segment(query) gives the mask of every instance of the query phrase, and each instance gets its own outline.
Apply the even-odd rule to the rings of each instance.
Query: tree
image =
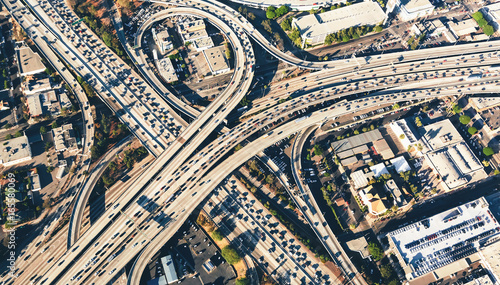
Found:
[[[359,133],[359,129],[358,131],[357,129],[353,131],[354,136],[355,135],[359,135],[360,131]]]
[[[322,155],[323,154],[323,150],[320,145],[314,145],[313,150],[314,154],[318,156]]]
[[[15,138],[21,137],[22,135],[23,134],[19,131],[16,131],[16,133],[14,135]]]
[[[4,89],[9,89],[10,85],[8,80],[4,80]]]
[[[394,273],[391,265],[390,264],[386,264],[382,266],[381,265],[380,271],[382,278],[386,279],[390,278],[393,274]]]
[[[41,126],[40,128],[40,132],[41,134],[45,134],[47,131],[45,126]]]
[[[274,6],[269,6],[266,11],[266,16],[268,19],[272,19],[276,18],[276,15],[275,10],[276,10]]]
[[[83,173],[84,176],[88,176],[89,174],[89,173],[86,169]]]
[[[12,124],[8,123],[6,123],[3,128],[6,129],[8,129],[12,127]]]
[[[309,152],[306,157],[307,158],[305,159],[310,161],[311,160],[311,156]]]
[[[46,152],[50,150],[49,149],[53,146],[53,143],[51,142],[46,142],[44,148]]]
[[[500,170],[496,169],[494,171],[494,175],[499,175],[500,174]]]
[[[235,249],[229,245],[227,245],[221,250],[221,254],[228,263],[233,265],[234,264],[238,263],[241,259],[241,258]]]
[[[403,134],[402,134],[398,137],[402,140],[405,139],[405,135]]]
[[[238,146],[235,146],[234,150],[235,152],[238,151],[244,147],[240,144],[236,145]]]
[[[484,166],[485,167],[489,167],[490,164],[488,160],[483,160],[482,163]]]
[[[463,125],[467,125],[471,120],[471,118],[469,116],[465,115],[461,115],[459,118],[459,120]]]
[[[483,151],[484,155],[489,156],[493,155],[494,153],[493,149],[490,147],[486,147],[482,149],[484,150]]]
[[[477,133],[477,128],[473,127],[469,127],[468,129],[468,133],[471,135],[473,135]]]
[[[54,129],[59,127],[59,126],[55,120],[51,125],[51,128]]]
[[[374,27],[374,31],[378,33],[382,31],[383,29],[383,27],[379,25],[378,25]]]
[[[280,25],[284,31],[287,31],[292,30],[291,21],[292,21],[292,17],[289,17],[282,21],[282,23]]]
[[[276,12],[276,17],[280,17],[288,13],[289,11],[289,7],[285,5],[280,6],[277,10],[276,8],[275,14]]]
[[[454,114],[458,114],[462,112],[462,109],[458,104],[454,103],[452,109],[452,110]]]
[[[368,249],[370,254],[375,261],[379,261],[380,260],[384,257],[384,253],[382,249],[378,244],[374,242],[370,242],[368,245]]]
[[[270,175],[267,175],[265,180],[267,184],[271,184],[270,185],[274,183],[274,179],[273,175],[269,174]]]
[[[214,230],[211,235],[212,238],[217,241],[221,241],[222,240],[224,236],[222,234],[219,230]]]
[[[400,108],[400,105],[396,103],[396,105],[395,103],[392,107],[393,110],[395,110]]]
[[[483,14],[481,13],[483,12],[478,11],[474,13],[473,12],[472,17],[477,21],[484,18]]]
[[[6,136],[6,140],[8,140],[12,139],[12,135],[11,134],[7,134]]]

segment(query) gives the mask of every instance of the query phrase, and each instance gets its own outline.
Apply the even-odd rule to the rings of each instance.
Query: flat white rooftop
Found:
[[[322,35],[334,33],[338,31],[352,27],[366,25],[376,25],[384,21],[386,16],[384,12],[377,2],[366,1],[319,14],[313,14],[297,18],[293,20],[293,24],[300,32],[303,37],[310,38]]]
[[[395,246],[404,262],[412,269],[411,276],[414,278],[435,270],[453,262],[461,259],[476,252],[479,247],[479,241],[499,233],[500,229],[498,222],[490,212],[488,202],[482,197],[478,199],[409,225],[389,233],[388,237]]]
[[[431,150],[436,150],[448,145],[450,145],[462,141],[463,139],[459,133],[453,125],[450,120],[446,120],[440,121],[420,128],[420,132],[423,140]]]

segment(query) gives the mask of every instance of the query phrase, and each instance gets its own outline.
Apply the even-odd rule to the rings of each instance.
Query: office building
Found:
[[[199,20],[190,21],[179,23],[178,24],[178,29],[180,34],[190,33],[195,32],[201,30],[205,30],[206,28],[206,26],[203,19],[199,19]]]
[[[386,16],[377,2],[369,1],[365,1],[333,10],[324,13],[308,15],[292,19],[292,27],[298,29],[302,38],[303,44],[315,45],[324,43],[324,41],[327,35],[352,27],[365,26],[363,25],[373,26],[380,24],[386,19]]]
[[[197,52],[200,52],[209,48],[212,48],[214,45],[213,41],[211,37],[205,37],[207,38],[202,38],[194,40],[192,43]]]
[[[167,57],[155,61],[158,71],[161,77],[168,83],[178,81],[178,78],[174,67],[171,60]]]
[[[49,78],[45,78],[41,79],[36,79],[28,80],[23,91],[25,95],[32,95],[37,93],[44,92],[52,90],[52,88],[51,83]]]
[[[23,136],[5,141],[0,145],[0,164],[7,167],[27,161],[31,160],[32,156],[31,149],[29,144],[28,139],[24,134]]]
[[[500,106],[500,97],[469,97],[469,102],[474,109],[478,112],[480,113],[494,107]]]
[[[166,29],[158,31],[156,28],[152,28],[152,34],[156,44],[162,55],[163,54],[164,54],[169,50],[173,48],[173,45],[169,34],[167,30]]]

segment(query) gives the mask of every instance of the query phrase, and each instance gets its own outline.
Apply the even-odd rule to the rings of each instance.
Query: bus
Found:
[[[467,81],[471,81],[478,80],[482,78],[482,74],[473,74],[469,75],[466,79]]]
[[[491,65],[488,69],[490,71],[495,71],[500,70],[500,64],[495,64]]]

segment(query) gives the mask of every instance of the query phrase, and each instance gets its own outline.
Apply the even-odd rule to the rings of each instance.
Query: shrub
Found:
[[[238,285],[250,285],[250,281],[245,277],[241,278],[240,278],[236,280],[235,284]]]
[[[221,253],[225,260],[230,264],[235,264],[241,260],[241,258],[235,249],[229,245],[227,246],[225,246],[221,251]]]

